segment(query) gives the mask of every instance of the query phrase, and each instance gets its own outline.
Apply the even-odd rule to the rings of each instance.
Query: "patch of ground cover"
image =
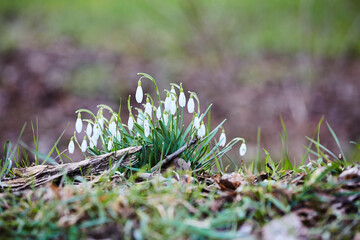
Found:
[[[251,239],[266,239],[282,238],[293,239],[352,239],[360,230],[360,164],[347,164],[339,160],[332,162],[317,160],[292,171],[272,172],[268,167],[268,171],[255,176],[244,170],[224,175],[204,174],[191,179],[182,174],[179,180],[170,170],[161,177],[155,176],[150,180],[143,181],[134,175],[127,179],[121,175],[105,176],[96,184],[79,177],[75,182],[69,179],[61,185],[49,184],[41,188],[15,193],[1,193],[0,224],[1,236],[8,239],[22,237],[44,239],[54,238],[77,239],[89,238],[134,239],[230,239],[242,238]]]

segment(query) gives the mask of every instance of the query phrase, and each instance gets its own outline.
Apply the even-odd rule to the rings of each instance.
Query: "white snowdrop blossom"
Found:
[[[194,100],[192,96],[193,95],[191,95],[188,102],[187,107],[189,113],[193,113],[194,111],[195,105]]]
[[[240,156],[244,156],[247,150],[246,144],[243,142],[240,147],[239,152]]]
[[[92,127],[90,122],[88,122],[86,130],[86,134],[89,138],[91,136],[92,132]]]
[[[104,126],[104,122],[105,118],[101,115],[103,114],[101,114],[98,120],[98,124],[100,128],[100,130],[102,130]]]
[[[174,96],[171,96],[170,108],[170,112],[173,116],[176,112],[176,101]]]
[[[71,155],[72,154],[74,153],[75,145],[73,139],[73,137],[72,137],[69,143],[68,147],[68,151]]]
[[[101,131],[100,129],[100,125],[97,123],[95,123],[93,130],[93,136],[96,140],[100,135]]]
[[[130,114],[128,121],[128,128],[131,132],[132,131],[134,124],[134,122],[132,114]]]
[[[195,129],[199,129],[200,127],[200,120],[197,113],[195,113],[195,117],[193,122],[194,124]]]
[[[223,130],[220,136],[219,141],[220,144],[219,145],[220,147],[224,147],[226,143],[226,138],[225,131]]]
[[[149,98],[147,98],[145,108],[145,113],[149,115],[151,119],[152,115],[152,111],[153,113],[151,102],[150,104]]]
[[[142,102],[143,98],[143,91],[141,86],[141,82],[139,79],[138,84],[138,88],[137,86],[135,97],[137,102],[140,103]]]
[[[113,137],[116,133],[116,125],[115,121],[111,121],[111,123],[109,125],[109,131]]]
[[[150,134],[150,127],[147,117],[144,122],[144,131],[145,137],[148,137]]]
[[[161,111],[160,106],[159,106],[156,111],[156,116],[159,121],[161,118]]]
[[[119,130],[117,130],[116,133],[115,137],[119,142],[121,139],[121,134]]]
[[[169,115],[167,111],[165,111],[163,115],[165,124],[167,124],[169,120]]]
[[[167,96],[165,100],[165,111],[169,111],[170,109],[171,99],[169,93],[167,93]]]
[[[205,127],[204,122],[202,122],[198,131],[197,134],[199,138],[203,138],[205,136],[206,132],[206,131]]]
[[[85,152],[87,148],[87,144],[86,137],[84,137],[84,138],[81,145],[81,151],[84,153]]]
[[[181,107],[185,107],[186,103],[186,98],[182,88],[180,89],[179,102],[179,106]]]
[[[107,147],[108,151],[111,151],[113,144],[113,138],[110,138],[109,143],[108,141],[108,146]]]
[[[79,112],[78,117],[76,121],[75,126],[76,132],[81,133],[83,125],[82,122],[81,115]]]

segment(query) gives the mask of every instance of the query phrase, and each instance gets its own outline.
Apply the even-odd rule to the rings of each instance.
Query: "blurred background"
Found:
[[[206,0],[132,1],[110,0],[103,1],[91,0],[64,1],[14,0],[0,2],[0,142],[2,146],[8,138],[15,144],[25,121],[28,125],[21,139],[33,148],[33,138],[30,123],[39,121],[40,152],[47,154],[65,128],[65,133],[59,144],[59,150],[65,149],[73,132],[77,109],[84,108],[95,110],[97,105],[103,103],[118,109],[121,98],[123,107],[122,118],[127,120],[126,101],[128,95],[135,93],[139,72],[148,73],[156,79],[161,89],[169,88],[169,82],[183,83],[185,89],[197,92],[200,98],[203,112],[208,104],[213,103],[212,126],[226,118],[225,128],[228,139],[238,136],[247,138],[248,152],[244,161],[251,161],[256,157],[257,141],[260,140],[260,157],[264,159],[263,148],[270,152],[274,160],[282,156],[281,134],[283,130],[280,119],[281,115],[288,131],[288,144],[291,160],[296,162],[300,160],[305,151],[303,146],[308,144],[305,136],[312,137],[322,115],[337,134],[345,152],[358,159],[349,141],[360,141],[360,0],[304,0],[300,1],[276,0],[270,1],[236,0],[220,1]],[[321,143],[336,153],[340,152],[327,127],[323,124],[320,137]],[[153,94],[154,90],[150,82],[143,81],[144,90]],[[235,161],[240,160],[236,150],[232,154]]]

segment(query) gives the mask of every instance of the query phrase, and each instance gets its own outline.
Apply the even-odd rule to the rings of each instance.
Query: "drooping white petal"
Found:
[[[91,136],[92,132],[92,127],[90,122],[88,122],[86,130],[86,134],[89,138]]]
[[[157,119],[160,120],[161,118],[161,112],[160,105],[157,109],[156,114]]]
[[[149,123],[147,119],[145,119],[144,124],[144,131],[145,137],[148,137],[150,134],[150,128]]]
[[[165,100],[165,111],[169,111],[170,109],[171,99],[169,95],[170,94],[168,94]]]
[[[224,147],[226,143],[226,137],[225,132],[222,132],[219,139],[219,145],[220,147]]]
[[[205,122],[202,122],[200,127],[201,137],[204,137],[206,133],[206,129],[204,123]]]
[[[153,113],[152,108],[152,106],[150,102],[148,100],[145,106],[145,113],[149,115],[151,118],[152,116],[152,111]]]
[[[93,137],[97,138],[96,139],[100,136],[101,132],[100,126],[97,122],[94,126],[93,131]]]
[[[174,97],[171,97],[170,108],[170,112],[173,116],[176,112],[176,102]]]
[[[246,144],[244,143],[242,143],[240,147],[239,152],[240,156],[244,156],[247,150]]]
[[[164,123],[167,124],[169,120],[169,114],[165,111],[163,115],[164,119]]]
[[[109,150],[107,151],[111,151],[113,144],[113,139],[111,138],[108,143],[107,149]]]
[[[141,82],[139,80],[138,84],[138,88],[137,86],[135,97],[137,102],[140,103],[142,102],[143,98],[143,91],[141,86]]]
[[[188,100],[187,108],[189,113],[193,113],[194,111],[195,105],[193,97],[190,97],[189,102]]]
[[[101,115],[98,120],[98,124],[100,128],[100,130],[102,130],[104,126],[104,124],[105,118]]]
[[[195,129],[199,129],[200,127],[200,120],[198,116],[196,115],[194,119],[194,125]]]
[[[78,133],[81,133],[83,125],[82,122],[81,117],[78,117],[76,121],[75,128]]]
[[[84,137],[84,138],[81,145],[81,151],[84,152],[85,152],[87,148],[87,144],[86,137]]]
[[[116,124],[113,120],[109,125],[109,131],[113,137],[116,133]]]
[[[186,104],[186,99],[185,95],[183,91],[181,91],[179,97],[179,103],[180,107],[184,107]]]
[[[75,146],[73,139],[71,137],[71,139],[68,146],[68,152],[71,154],[75,153],[74,152]]]
[[[122,140],[121,139],[121,134],[119,130],[118,131],[117,129],[116,134],[115,136],[118,141]]]
[[[132,131],[134,123],[132,115],[130,115],[128,121],[128,128],[131,132]]]

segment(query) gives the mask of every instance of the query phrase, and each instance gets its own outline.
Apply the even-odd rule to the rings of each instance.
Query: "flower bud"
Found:
[[[81,118],[81,114],[79,112],[78,114],[78,118],[77,118],[75,126],[76,132],[81,133],[83,125],[82,122]]]
[[[193,95],[191,95],[187,105],[187,108],[189,113],[193,113],[194,111],[195,105],[194,100],[192,96]]]
[[[224,147],[226,143],[226,138],[225,131],[223,130],[220,136],[219,141],[219,145],[220,147]]]
[[[82,142],[81,146],[81,150],[84,154],[85,150],[86,152],[87,146],[86,136],[85,136]]]
[[[243,142],[240,147],[239,152],[240,156],[244,156],[247,150],[246,144]]]
[[[73,139],[73,137],[72,137],[69,143],[68,147],[68,151],[71,155],[72,154],[74,153],[75,145]]]
[[[137,102],[140,103],[142,102],[143,98],[143,91],[141,86],[141,82],[139,79],[138,84],[138,88],[137,86],[135,97]]]

